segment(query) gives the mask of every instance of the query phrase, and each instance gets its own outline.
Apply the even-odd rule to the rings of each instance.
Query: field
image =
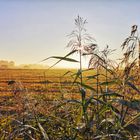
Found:
[[[14,140],[27,139],[38,140],[43,139],[47,140],[64,139],[78,139],[76,140],[85,139],[110,139],[117,140],[118,138],[123,139],[139,139],[138,134],[139,136],[139,120],[138,122],[139,114],[139,109],[140,105],[139,100],[139,94],[137,94],[136,89],[132,87],[133,91],[129,88],[127,88],[127,94],[123,96],[122,95],[123,90],[117,90],[121,87],[115,85],[117,84],[111,81],[113,77],[109,74],[108,83],[105,83],[106,78],[102,76],[105,71],[100,71],[100,77],[98,76],[102,90],[106,90],[106,85],[109,92],[101,94],[101,89],[97,89],[97,75],[95,70],[83,70],[83,85],[84,89],[79,89],[79,84],[77,84],[81,81],[77,78],[78,73],[77,70],[56,69],[44,70],[16,69],[1,69],[0,72],[0,136],[2,140],[9,139],[16,139]],[[122,134],[117,130],[122,130]],[[136,129],[133,132],[132,129]]]
[[[51,97],[52,99],[60,96],[61,92],[60,85],[60,80],[61,76],[68,70],[59,69],[55,70],[50,70],[46,72],[45,70],[37,70],[19,69],[1,69],[0,72],[0,88],[1,106],[0,108],[3,109],[2,103],[5,101],[5,98],[11,98],[16,95],[21,94],[22,90],[27,90],[28,93],[36,95],[39,94],[43,94]],[[66,77],[61,82],[61,86],[63,83],[63,87],[70,88],[69,83],[70,85],[71,79]],[[10,85],[8,82],[10,81],[14,81],[17,83]],[[11,105],[8,107],[11,108]]]
[[[69,76],[65,76],[65,77],[62,76],[70,70],[64,69],[57,69],[45,70],[41,70],[35,69],[37,70],[27,69],[1,69],[0,72],[0,95],[1,99],[0,100],[0,105],[1,103],[0,109],[4,111],[11,109],[16,109],[10,105],[5,108],[3,105],[3,103],[5,100],[5,98],[12,99],[12,97],[21,94],[23,94],[24,92],[22,93],[22,90],[27,92],[31,95],[43,95],[47,96],[48,100],[53,100],[61,97],[62,96],[66,96],[63,98],[76,98],[79,96],[79,92],[77,87],[74,85],[73,84],[73,78]],[[15,84],[10,85],[9,82],[11,81],[15,81]],[[87,76],[92,72],[89,72],[84,75]],[[70,71],[73,72],[77,72],[74,69]],[[91,83],[89,82],[88,82],[89,84]]]

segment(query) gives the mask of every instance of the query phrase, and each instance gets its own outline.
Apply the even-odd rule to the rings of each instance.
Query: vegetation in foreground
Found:
[[[28,90],[28,87],[24,87],[22,83],[12,80],[7,82],[8,86],[11,90],[13,92],[11,96],[6,96],[1,103],[0,101],[2,107],[11,106],[16,106],[16,110],[9,109],[5,111],[1,111],[0,122],[0,136],[1,140],[13,139],[16,140],[22,139],[29,140],[98,140],[140,140],[140,129],[139,125],[140,115],[140,109],[139,71],[139,67],[136,52],[137,47],[140,43],[139,42],[137,26],[136,25],[132,26],[131,35],[126,39],[122,45],[122,50],[124,58],[121,59],[119,65],[109,59],[109,55],[115,50],[110,50],[108,46],[102,51],[99,51],[98,47],[93,38],[87,34],[85,28],[86,20],[78,16],[75,20],[76,29],[70,34],[70,41],[67,46],[72,48],[72,51],[63,57],[53,56],[43,60],[44,61],[51,58],[59,59],[53,66],[62,61],[68,61],[79,64],[79,68],[76,72],[69,70],[61,75],[59,78],[59,90],[58,94],[47,94],[49,90],[48,83],[52,81],[47,80],[47,70],[44,75],[43,88],[38,90],[40,94],[31,94],[32,90]],[[85,69],[82,69],[82,57],[86,57],[90,57],[89,68]],[[68,57],[75,53],[79,54],[79,60]],[[74,94],[75,96],[70,96]]]

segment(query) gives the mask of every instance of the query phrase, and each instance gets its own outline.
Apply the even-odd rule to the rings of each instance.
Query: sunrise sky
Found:
[[[117,58],[121,52],[119,48],[122,42],[127,36],[130,32],[131,26],[135,24],[140,26],[140,0],[68,0],[5,0],[0,0],[0,59],[5,60],[12,60],[19,64],[32,64],[37,63],[41,60],[47,57],[56,55],[57,56],[63,56],[69,52],[71,48],[65,48],[69,40],[67,36],[75,28],[74,24],[74,20],[78,14],[83,18],[87,19],[88,23],[86,27],[88,33],[90,33],[97,41],[97,42],[102,50],[107,44],[113,49],[118,49],[112,58]],[[78,64],[68,63],[60,63],[57,67],[77,67]],[[51,65],[56,61],[47,61],[42,64]]]

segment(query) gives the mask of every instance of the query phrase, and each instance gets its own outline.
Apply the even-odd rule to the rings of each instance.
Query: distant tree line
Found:
[[[13,61],[0,60],[0,68],[4,69],[9,68],[15,68],[15,62]]]
[[[40,64],[22,64],[17,66],[14,61],[0,60],[0,69],[19,69],[17,68],[22,69],[44,69],[48,67]]]

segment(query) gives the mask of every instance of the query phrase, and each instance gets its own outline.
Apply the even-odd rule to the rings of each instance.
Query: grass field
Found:
[[[2,140],[9,139],[13,139],[17,140],[22,139],[31,139],[38,140],[43,139],[47,140],[64,139],[78,139],[76,140],[85,139],[110,139],[117,140],[118,138],[123,139],[138,139],[139,131],[138,122],[139,114],[139,109],[140,105],[139,96],[135,88],[125,86],[126,93],[123,96],[123,89],[120,89],[119,84],[112,81],[114,77],[109,74],[108,83],[103,82],[107,79],[102,74],[106,72],[100,69],[100,76],[98,76],[98,80],[100,81],[100,89],[97,88],[97,76],[95,70],[83,70],[83,83],[84,90],[79,89],[79,81],[80,81],[77,77],[77,70],[56,69],[44,70],[15,69],[1,69],[0,72],[0,136]],[[106,93],[106,84],[108,87],[108,92]],[[97,96],[97,89],[99,91]],[[133,128],[135,132],[132,131]],[[106,94],[104,97],[103,94]]]

